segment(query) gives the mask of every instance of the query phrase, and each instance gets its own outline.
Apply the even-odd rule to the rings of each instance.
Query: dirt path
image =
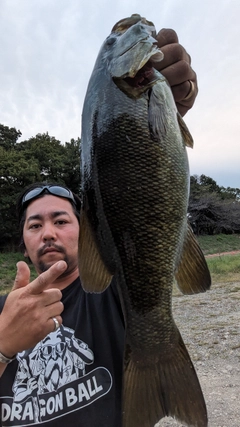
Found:
[[[173,299],[173,311],[175,320],[180,330],[185,343],[195,366],[203,391],[208,409],[209,427],[240,427],[240,406],[239,402],[240,390],[240,278],[238,282],[230,283],[214,283],[211,290],[204,294],[200,294],[191,296],[182,296],[179,292]],[[165,419],[158,424],[158,427],[173,427],[182,425],[169,418]]]
[[[209,258],[221,256],[228,255],[235,255],[240,253],[240,250],[235,250],[237,251],[225,252],[218,253],[206,255],[205,258]]]

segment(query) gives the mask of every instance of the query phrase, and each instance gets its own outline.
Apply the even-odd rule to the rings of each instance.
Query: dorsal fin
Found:
[[[189,130],[181,115],[178,113],[177,112],[177,117],[179,125],[182,135],[184,141],[186,146],[192,148],[193,148],[193,143],[194,145],[193,139]]]

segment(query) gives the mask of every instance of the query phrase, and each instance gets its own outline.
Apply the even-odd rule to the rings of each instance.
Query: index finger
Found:
[[[187,65],[191,65],[191,58],[190,56],[186,51],[184,47],[178,43],[172,43],[161,47],[161,50],[164,56],[162,60],[163,61],[161,61],[155,64],[154,62],[155,69],[156,68],[160,71],[169,67],[174,64],[175,64],[180,61],[185,61]]]
[[[177,34],[173,29],[168,29],[164,28],[160,30],[156,37],[156,38],[158,42],[158,47],[162,47],[169,44],[177,43],[179,42]]]
[[[60,261],[59,261],[53,265],[46,271],[39,275],[37,278],[27,285],[28,287],[29,292],[36,295],[41,293],[52,283],[66,270],[67,266],[66,262],[62,260]]]

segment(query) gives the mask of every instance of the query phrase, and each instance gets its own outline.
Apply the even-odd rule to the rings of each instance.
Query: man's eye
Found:
[[[40,227],[42,225],[38,224],[32,224],[28,227],[31,229],[36,229]]]
[[[63,225],[67,223],[67,221],[63,220],[59,220],[55,223],[59,225]]]

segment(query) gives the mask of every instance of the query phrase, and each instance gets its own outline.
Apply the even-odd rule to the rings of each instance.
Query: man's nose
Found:
[[[50,224],[48,224],[44,226],[43,233],[43,239],[44,241],[51,240],[56,240],[56,231],[54,226]]]

